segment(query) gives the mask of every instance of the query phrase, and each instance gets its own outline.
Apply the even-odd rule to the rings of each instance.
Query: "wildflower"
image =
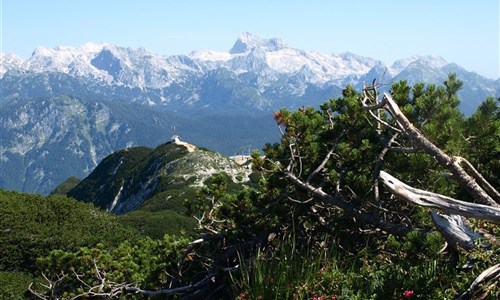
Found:
[[[414,294],[414,291],[412,290],[405,290],[403,294],[406,299],[410,299]]]
[[[249,296],[249,294],[245,292],[241,292],[239,295],[239,298],[244,299],[248,298]]]

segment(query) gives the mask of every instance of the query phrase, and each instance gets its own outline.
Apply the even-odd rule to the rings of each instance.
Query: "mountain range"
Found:
[[[418,82],[441,84],[452,71],[465,84],[460,93],[462,112],[470,115],[486,96],[500,96],[500,79],[491,80],[434,56],[415,56],[399,60],[389,67],[379,60],[350,53],[326,54],[292,48],[279,38],[267,39],[243,32],[229,51],[198,50],[186,55],[163,56],[141,48],[135,49],[106,44],[88,44],[78,47],[60,46],[53,48],[37,48],[29,59],[23,59],[13,54],[1,54],[0,59],[0,76],[2,109],[0,113],[0,188],[46,194],[69,176],[86,177],[105,156],[116,150],[139,145],[154,147],[164,142],[177,133],[190,142],[227,154],[240,153],[278,139],[278,133],[273,124],[271,112],[282,107],[294,109],[304,106],[315,106],[331,98],[340,96],[343,87],[348,84],[360,89],[365,81],[370,83],[375,77],[384,84],[403,79],[412,84]]]

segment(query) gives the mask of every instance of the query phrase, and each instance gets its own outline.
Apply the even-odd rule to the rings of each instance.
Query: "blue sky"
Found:
[[[220,0],[144,1],[112,0],[1,0],[1,51],[7,53],[15,53],[24,58],[28,58],[37,46],[52,47],[59,45],[78,46],[88,42],[104,42],[133,48],[142,47],[161,55],[186,54],[198,49],[229,50],[241,32],[250,32],[265,38],[280,37],[292,48],[329,53],[347,51],[381,60],[390,66],[397,59],[415,55],[438,55],[467,69],[495,79],[500,77],[499,46],[500,26],[499,13],[499,0],[419,0],[407,1],[385,0],[370,1],[364,0],[338,1],[332,0],[283,1],[279,0],[226,1]]]

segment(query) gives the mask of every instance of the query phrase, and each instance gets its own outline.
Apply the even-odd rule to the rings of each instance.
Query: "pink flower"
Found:
[[[322,297],[321,296],[319,297],[314,296],[312,300],[322,300]]]
[[[406,299],[410,299],[414,294],[414,291],[412,290],[405,290],[403,294]]]

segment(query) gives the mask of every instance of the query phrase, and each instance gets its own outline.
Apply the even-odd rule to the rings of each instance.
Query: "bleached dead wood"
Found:
[[[480,172],[476,170],[472,164],[466,159],[462,157],[455,156],[454,158],[455,160],[454,164],[459,164],[463,163],[469,170],[471,174],[492,197],[498,202],[500,202],[500,194],[484,177]]]
[[[483,237],[481,234],[474,232],[465,224],[461,216],[456,214],[450,215],[437,213],[435,210],[431,210],[431,216],[433,221],[437,229],[443,236],[448,244],[455,249],[457,245],[466,250],[470,250],[476,247],[475,241]]]
[[[421,146],[424,151],[433,156],[440,165],[448,169],[452,173],[454,177],[471,195],[474,199],[480,203],[494,206],[498,206],[498,205],[475,180],[475,179],[466,172],[459,164],[455,163],[454,159],[448,155],[441,149],[429,141],[407,118],[400,110],[398,106],[389,94],[384,93],[384,98],[386,102],[388,109],[396,120],[397,123],[404,132]]]
[[[476,181],[475,178],[467,173],[454,158],[448,155],[441,149],[435,145],[424,136],[408,119],[401,111],[399,107],[390,94],[385,93],[380,102],[375,98],[377,94],[373,95],[368,89],[372,90],[376,88],[375,82],[371,88],[364,88],[364,97],[362,101],[363,108],[369,111],[372,116],[380,123],[389,127],[414,141],[421,149],[430,155],[443,167],[448,169],[452,174],[455,180],[479,203],[497,207],[500,206],[493,198],[497,199],[498,192],[494,189],[491,197]],[[395,126],[390,125],[379,118],[375,117],[372,111],[381,109],[387,110],[394,119]],[[368,101],[377,103],[375,105],[368,105]],[[485,189],[489,189],[492,185],[488,185]]]
[[[422,206],[438,209],[448,214],[456,214],[483,220],[500,225],[500,210],[499,208],[486,205],[467,202],[412,187],[402,182],[393,176],[386,172],[380,170],[380,177],[385,185],[390,189],[392,193],[399,196],[405,200],[413,203]]]
[[[458,300],[481,299],[485,299],[490,295],[489,290],[497,289],[499,284],[500,278],[500,264],[496,264],[482,272],[473,282],[467,291],[455,299]]]
[[[102,281],[99,285],[91,286],[84,281],[78,276],[76,277],[86,291],[71,298],[71,300],[91,298],[102,298],[109,299],[120,298],[127,294],[137,294],[145,296],[167,296],[177,294],[182,294],[187,292],[199,290],[211,282],[213,282],[215,276],[210,275],[193,284],[180,287],[155,290],[145,290],[138,287],[133,283],[116,283],[108,280],[104,277],[98,279]],[[49,295],[36,291],[33,287],[33,281],[28,288],[28,289],[34,297],[44,300],[59,299],[58,290],[62,280],[56,281],[51,281],[44,276],[48,283],[47,285],[41,285],[51,294]],[[101,273],[98,273],[98,277],[100,277]]]
[[[433,157],[441,166],[449,170],[454,178],[479,204],[475,204],[458,200],[448,197],[414,188],[405,184],[386,172],[380,171],[380,177],[386,186],[395,194],[408,201],[418,205],[440,209],[446,214],[439,214],[433,210],[431,214],[435,225],[450,245],[454,247],[459,246],[469,251],[475,247],[475,241],[482,236],[471,231],[463,221],[461,215],[480,219],[499,224],[500,220],[500,194],[469,162],[462,158],[449,156],[441,149],[428,140],[408,119],[400,110],[398,106],[389,94],[385,93],[381,102],[377,98],[375,80],[372,88],[365,88],[362,103],[364,109],[368,110],[377,121],[378,125],[382,124],[411,139],[417,147]],[[481,273],[471,285],[469,289],[456,299],[462,300],[469,299],[484,299],[488,296],[490,288],[496,288],[500,277],[500,265],[498,264]],[[394,124],[390,124],[380,119],[380,110],[384,110],[392,116]],[[464,163],[470,173],[467,173],[460,163]],[[375,104],[369,106],[368,101]],[[373,114],[376,109],[377,117]],[[374,95],[369,91],[375,91]]]

